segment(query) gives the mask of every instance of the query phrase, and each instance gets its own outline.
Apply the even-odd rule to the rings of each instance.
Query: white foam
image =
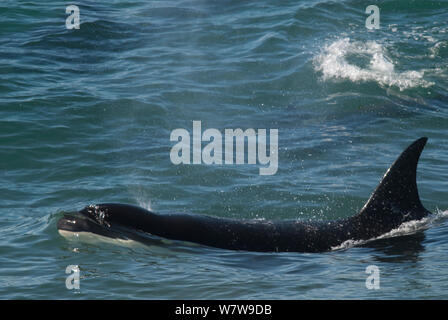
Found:
[[[357,41],[350,41],[350,38],[344,38],[335,41],[324,47],[323,51],[314,58],[314,64],[315,70],[322,73],[324,82],[331,79],[342,79],[354,82],[366,82],[371,81],[376,82],[382,86],[395,86],[402,90],[415,87],[427,87],[434,84],[423,79],[424,71],[413,71],[397,72],[394,65],[390,60],[385,51],[384,46],[374,41],[361,42]],[[369,64],[365,66],[359,66],[346,60],[350,56],[355,56],[359,58],[368,60]]]
[[[442,211],[438,210],[437,212],[420,220],[415,220],[403,223],[398,228],[394,229],[389,232],[374,238],[367,240],[352,240],[352,239],[345,241],[339,245],[331,248],[332,251],[351,248],[352,247],[362,245],[369,242],[380,239],[384,239],[407,235],[415,233],[415,232],[429,228],[432,224],[438,221],[448,218],[448,211]]]

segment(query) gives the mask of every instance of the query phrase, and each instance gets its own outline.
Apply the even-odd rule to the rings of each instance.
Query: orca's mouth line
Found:
[[[111,238],[123,238],[123,234],[135,235],[138,241],[144,241],[148,236],[190,242],[223,249],[266,252],[284,251],[305,252],[320,252],[329,251],[348,243],[362,243],[388,233],[407,222],[422,219],[431,213],[423,207],[419,197],[416,181],[416,172],[419,159],[428,138],[420,138],[410,145],[397,159],[387,171],[382,180],[359,213],[349,218],[331,221],[320,222],[292,220],[286,221],[252,220],[240,220],[188,214],[159,214],[133,205],[109,203],[87,206],[75,215],[66,215],[58,221],[57,226],[61,234],[87,232]]]

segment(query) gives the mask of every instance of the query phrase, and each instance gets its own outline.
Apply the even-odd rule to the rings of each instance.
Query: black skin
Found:
[[[416,182],[416,172],[418,160],[428,138],[420,138],[408,147],[391,166],[374,192],[361,211],[353,217],[331,221],[275,220],[240,220],[190,214],[158,214],[133,205],[121,204],[103,204],[87,206],[75,216],[63,217],[58,223],[58,229],[72,231],[87,231],[116,238],[120,228],[141,233],[145,233],[169,239],[187,241],[224,249],[266,252],[292,251],[297,252],[323,252],[328,251],[348,240],[368,240],[389,232],[405,222],[421,219],[431,213],[420,203]]]

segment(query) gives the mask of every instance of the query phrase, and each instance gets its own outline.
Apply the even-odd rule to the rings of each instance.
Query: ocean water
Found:
[[[137,0],[73,1],[79,7],[80,29],[66,29],[68,2],[3,0],[0,8],[0,299],[448,299],[448,1],[387,0],[382,2],[309,0],[299,1],[141,1]],[[418,185],[423,204],[435,214],[422,222],[411,222],[381,238],[364,244],[348,243],[328,253],[259,253],[224,250],[177,242],[151,246],[66,240],[57,233],[56,222],[66,212],[76,211],[91,203],[120,202],[135,204],[160,212],[187,212],[234,218],[294,219],[334,219],[348,217],[359,211],[395,158],[414,140],[422,136],[430,137],[418,167]],[[170,133],[178,127],[192,132],[193,121],[201,121],[202,129],[278,129],[278,171],[273,175],[259,175],[260,165],[172,164]],[[70,265],[80,266],[80,289],[66,288],[66,269]],[[366,7],[371,4],[379,6],[379,29],[366,29]],[[379,268],[380,289],[368,289],[366,268],[373,265]]]

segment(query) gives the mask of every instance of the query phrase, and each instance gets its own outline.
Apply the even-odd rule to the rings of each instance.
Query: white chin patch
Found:
[[[59,234],[63,237],[70,241],[78,241],[92,244],[101,243],[107,243],[117,245],[128,246],[132,246],[139,245],[139,243],[133,240],[127,239],[112,238],[104,236],[89,232],[75,232],[64,230],[58,230]]]

